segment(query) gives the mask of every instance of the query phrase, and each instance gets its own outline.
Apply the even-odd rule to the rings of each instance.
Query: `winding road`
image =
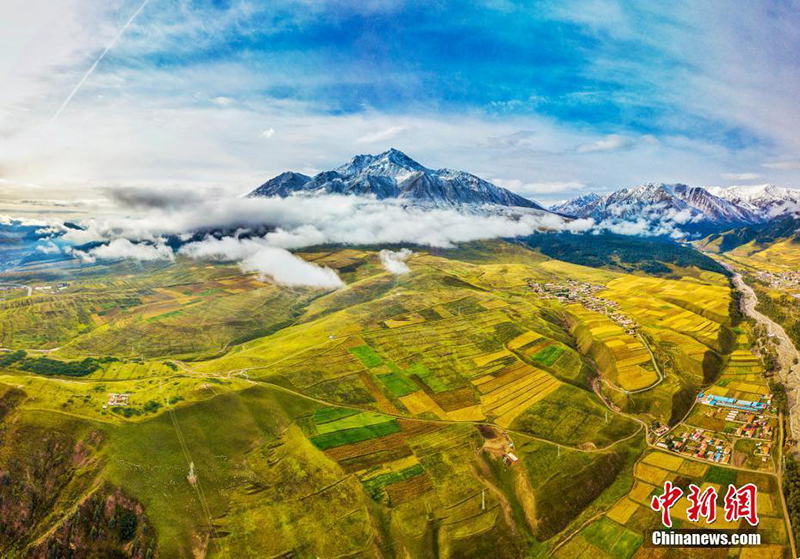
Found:
[[[779,368],[779,375],[786,388],[790,410],[789,419],[789,431],[792,439],[800,442],[800,410],[796,409],[800,403],[798,399],[800,386],[800,354],[782,327],[768,317],[756,310],[757,302],[757,296],[751,287],[745,283],[740,274],[735,273],[733,277],[734,284],[743,296],[741,303],[743,312],[764,326],[768,334],[772,339],[777,341],[776,345]]]

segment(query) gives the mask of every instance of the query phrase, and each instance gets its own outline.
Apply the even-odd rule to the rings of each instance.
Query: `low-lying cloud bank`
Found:
[[[377,245],[386,244],[411,244],[449,249],[459,243],[494,238],[510,238],[530,235],[538,231],[598,232],[607,231],[630,234],[666,234],[663,230],[652,230],[648,223],[596,223],[591,219],[566,219],[554,214],[535,210],[426,208],[405,205],[397,201],[351,196],[295,196],[287,198],[216,198],[157,196],[151,191],[138,193],[129,190],[113,197],[117,204],[132,211],[147,207],[147,213],[138,216],[94,218],[81,223],[82,229],[62,229],[55,240],[62,249],[87,261],[129,259],[142,261],[171,260],[178,254],[199,260],[236,261],[246,272],[256,272],[282,285],[334,289],[346,286],[334,270],[305,261],[288,251],[323,244]],[[380,259],[386,270],[397,275],[409,272],[406,262],[412,253],[409,249],[380,252]]]
[[[87,262],[94,262],[99,259],[102,260],[111,260],[130,259],[140,261],[173,260],[174,254],[171,248],[164,243],[163,239],[159,239],[155,244],[134,243],[127,239],[123,238],[117,238],[104,245],[98,246],[87,252],[75,250],[74,253]]]

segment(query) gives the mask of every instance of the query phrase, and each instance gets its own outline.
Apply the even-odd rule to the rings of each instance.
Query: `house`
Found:
[[[115,407],[121,407],[129,405],[129,394],[123,393],[110,393],[109,396],[108,406]]]
[[[513,453],[509,452],[503,455],[503,462],[507,465],[512,466],[519,461],[518,457]]]

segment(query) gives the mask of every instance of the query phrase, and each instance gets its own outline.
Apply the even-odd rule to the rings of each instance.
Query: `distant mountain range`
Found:
[[[697,232],[763,223],[779,217],[800,213],[800,191],[769,185],[702,188],[678,184],[648,183],[629,189],[624,189],[602,196],[595,194],[584,195],[550,207],[551,211],[575,218],[592,218],[596,221],[631,221],[642,220],[655,223],[670,223],[679,229],[688,232]]]
[[[607,195],[589,194],[577,197],[547,209],[535,202],[466,172],[447,169],[436,170],[425,167],[398,150],[392,149],[377,155],[358,155],[342,166],[311,176],[295,172],[285,172],[269,180],[251,192],[250,197],[332,194],[374,196],[378,199],[396,199],[405,204],[429,207],[494,207],[506,212],[510,208],[524,208],[557,213],[571,218],[591,218],[609,228],[629,222],[647,225],[649,235],[656,231],[677,231],[696,235],[767,222],[783,216],[800,215],[800,191],[769,185],[701,188],[679,184],[649,183],[619,190]]]
[[[726,188],[712,187],[706,189],[712,194],[750,211],[757,215],[761,221],[767,221],[772,219],[789,215],[800,215],[800,191],[776,186],[769,184],[764,185],[736,186]]]
[[[469,173],[447,169],[432,170],[423,166],[398,150],[392,149],[377,155],[357,155],[346,164],[330,171],[321,172],[313,177],[294,172],[285,172],[263,184],[250,193],[250,197],[288,196],[296,193],[323,194],[373,195],[379,199],[397,199],[412,204],[439,207],[489,205],[528,208],[544,210],[542,206],[508,190],[497,186]]]

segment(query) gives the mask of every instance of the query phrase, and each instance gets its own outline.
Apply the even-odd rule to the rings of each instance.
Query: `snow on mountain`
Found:
[[[434,170],[426,168],[395,148],[377,155],[357,155],[346,164],[330,171],[323,172],[311,177],[298,173],[289,172],[283,173],[261,185],[247,196],[253,197],[288,196],[294,193],[323,194],[373,195],[380,199],[395,198],[412,203],[439,207],[465,205],[475,206],[488,204],[501,206],[530,208],[544,210],[539,204],[466,172],[444,169]]]
[[[587,194],[573,198],[562,203],[550,206],[549,209],[554,212],[569,216],[579,216],[584,210],[584,209],[596,203],[602,199],[600,195],[593,193]]]
[[[758,215],[749,209],[717,196],[700,187],[692,187],[682,184],[646,183],[630,189],[622,189],[604,196],[599,196],[592,194],[578,197],[549,209],[556,212],[575,217],[592,218],[599,222],[606,221],[633,221],[642,220],[653,223],[669,223],[680,229],[688,230],[705,228],[709,226],[723,226],[754,223],[760,220]]]
[[[768,220],[786,215],[800,215],[800,190],[786,188],[768,184],[754,185],[723,187],[711,187],[706,190],[719,197],[748,210],[756,214],[763,220]]]

